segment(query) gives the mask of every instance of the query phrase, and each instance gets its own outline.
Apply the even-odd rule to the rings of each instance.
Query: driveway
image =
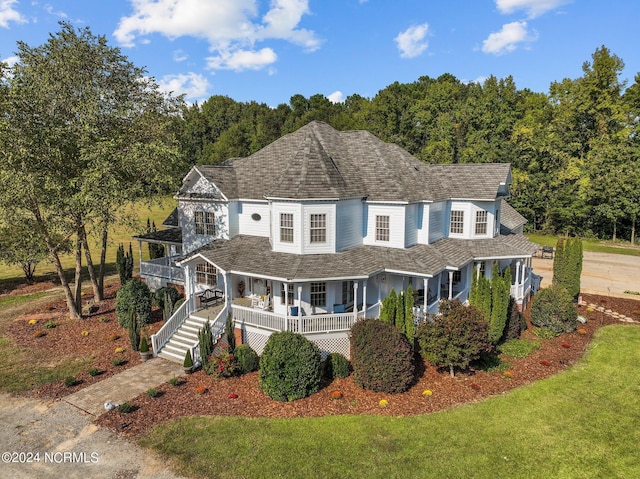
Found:
[[[175,479],[179,477],[169,471],[165,460],[115,435],[105,428],[99,428],[92,423],[93,416],[83,412],[64,401],[46,402],[0,394],[0,450],[3,454],[0,466],[0,477],[16,479],[60,478],[69,479],[129,479],[140,478]]]
[[[585,251],[583,255],[583,269],[581,277],[581,292],[588,293],[635,299],[640,299],[640,296],[625,294],[624,290],[636,291],[640,292],[640,256],[633,256],[591,252]],[[545,287],[551,284],[553,273],[553,259],[547,259],[533,258],[533,271],[542,277],[541,285]]]

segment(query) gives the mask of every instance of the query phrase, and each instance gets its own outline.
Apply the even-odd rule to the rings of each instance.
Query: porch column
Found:
[[[188,301],[192,294],[191,275],[191,267],[187,264],[185,264],[183,268],[184,268],[185,279],[184,283],[185,291],[185,296]]]
[[[358,282],[356,281],[354,281],[354,306],[353,311],[354,317],[354,321],[357,321],[357,312],[358,314],[357,306],[358,296],[357,298]]]
[[[453,276],[454,272],[452,271],[450,271],[448,272],[449,276],[449,288],[448,299],[451,300],[453,299],[453,293],[452,289],[453,283]]]
[[[366,312],[367,306],[366,302],[367,290],[367,281],[366,278],[363,282],[363,309],[362,311],[364,316],[366,317]]]
[[[438,276],[437,291],[437,301],[440,302],[441,298],[441,288],[442,272],[440,272]]]
[[[169,268],[169,281],[172,282],[173,278],[172,272],[172,268],[171,253],[168,244],[163,244],[164,252],[165,252],[165,256],[167,259],[167,264]]]
[[[288,283],[283,282],[282,285],[283,285],[284,293],[284,301],[286,313],[285,311],[285,331],[289,330],[288,318],[289,320],[289,312],[288,291]],[[274,307],[274,312],[275,310],[275,305]]]
[[[517,284],[521,284],[520,277],[520,262],[519,259],[516,263],[516,275],[514,284],[519,285]]]
[[[523,284],[525,283],[526,267],[527,269],[526,262],[527,261],[523,261],[522,265],[521,280],[521,284]]]
[[[300,327],[300,320],[302,308],[301,305],[302,285],[299,284],[297,288],[298,298],[298,331]]]
[[[223,273],[224,294],[224,301],[225,309],[227,309],[228,305],[229,294],[230,290],[227,278],[227,273],[225,270]]]
[[[476,279],[479,279],[480,277],[481,266],[481,262],[477,262],[475,266],[476,272]]]
[[[423,288],[424,292],[423,299],[423,307],[426,315],[428,308],[428,287],[429,279],[427,278],[423,278]]]
[[[141,244],[142,244],[141,240],[138,240],[139,252],[139,263],[140,273],[142,270],[142,248]]]

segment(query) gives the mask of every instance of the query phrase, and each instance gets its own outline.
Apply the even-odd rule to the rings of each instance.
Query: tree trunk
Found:
[[[68,309],[69,309],[69,314],[71,319],[81,319],[81,308],[79,311],[73,297],[70,286],[65,275],[59,256],[54,246],[53,247],[49,240],[47,241],[50,254],[53,261],[61,283],[61,285],[64,291]]]
[[[76,239],[75,269],[75,301],[76,309],[82,314],[82,281],[81,277],[82,269],[82,244],[80,238],[81,234],[79,228]]]
[[[102,297],[104,297],[104,281],[106,266],[106,256],[108,241],[108,234],[107,223],[105,222],[102,233],[101,248],[100,262],[99,269],[98,284]]]
[[[617,236],[617,220],[614,219],[613,222],[613,234],[612,241],[615,242],[616,242]]]
[[[26,278],[28,284],[32,284],[35,283],[35,277],[34,277],[37,264],[37,262],[34,262],[28,261],[22,264],[22,268]]]
[[[631,244],[634,245],[635,245],[635,237],[636,229],[635,227],[636,223],[636,219],[634,216],[632,220],[631,239]]]
[[[94,294],[94,301],[98,302],[102,302],[104,298],[101,290],[98,283],[89,247],[87,239],[86,230],[84,225],[80,228],[79,232],[81,235],[81,243],[85,253],[85,257],[87,262],[87,267]]]
[[[454,367],[451,363],[449,367],[450,369],[450,375],[453,379],[455,376],[454,371]]]

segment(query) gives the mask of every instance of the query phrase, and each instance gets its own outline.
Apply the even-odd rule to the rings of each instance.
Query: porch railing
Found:
[[[161,349],[169,340],[174,333],[184,322],[195,309],[195,299],[193,296],[186,300],[173,314],[157,333],[151,336],[153,354],[155,357]]]
[[[511,295],[514,299],[518,300],[522,300],[524,297],[526,292],[528,292],[531,287],[531,279],[529,274],[525,279],[524,283],[520,284],[511,285]]]
[[[355,321],[354,313],[325,314],[306,316],[285,316],[274,313],[236,305],[232,307],[234,321],[244,324],[266,329],[273,331],[282,331],[287,330],[303,334],[333,331],[346,331],[350,330]]]
[[[183,269],[172,265],[173,258],[169,257],[164,257],[162,258],[157,258],[152,260],[142,261],[140,267],[140,272],[141,276],[159,277],[174,280],[184,281],[184,274]]]

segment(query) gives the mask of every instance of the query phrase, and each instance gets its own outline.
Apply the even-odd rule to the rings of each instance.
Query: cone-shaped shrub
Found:
[[[318,391],[321,380],[321,355],[317,346],[300,334],[285,331],[275,333],[270,336],[263,351],[260,361],[259,383],[262,390],[273,399],[281,401],[291,401],[306,397]]]
[[[352,328],[351,335],[351,359],[354,381],[363,388],[379,392],[396,393],[402,392],[408,389],[414,378],[414,369],[413,352],[405,336],[392,325],[373,319],[367,319],[356,323]]]

